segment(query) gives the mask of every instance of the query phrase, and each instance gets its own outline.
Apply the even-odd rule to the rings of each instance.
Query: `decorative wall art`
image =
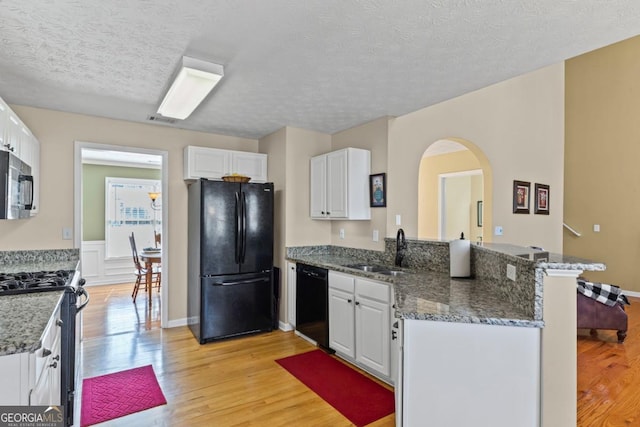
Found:
[[[374,174],[370,175],[370,207],[386,207],[386,173],[382,173],[378,174]]]
[[[513,213],[520,214],[530,214],[530,182],[514,180],[513,183]]]
[[[549,215],[550,189],[549,185],[540,184],[536,183],[534,188],[535,200],[534,209],[534,213],[537,214]]]

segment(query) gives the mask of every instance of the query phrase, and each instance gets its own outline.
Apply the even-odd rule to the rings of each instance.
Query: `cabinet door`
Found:
[[[295,330],[296,320],[296,275],[297,277],[296,268],[296,264],[291,262],[286,262],[287,268],[287,283],[286,287],[287,291],[288,322]]]
[[[231,160],[230,173],[236,173],[251,177],[251,182],[267,182],[267,155],[258,153],[242,152],[231,152]]]
[[[312,218],[326,218],[326,202],[327,180],[327,155],[323,155],[311,158],[310,169],[310,214]]]
[[[1,98],[0,101],[0,150],[7,151],[8,147],[4,145],[7,144],[6,136],[7,128],[8,107]]]
[[[20,158],[20,143],[22,136],[21,122],[17,116],[9,108],[8,112],[6,124],[7,128],[6,133],[6,144],[8,144],[8,150],[13,152],[16,156]]]
[[[329,344],[331,348],[351,358],[355,358],[355,335],[353,295],[349,293],[333,288],[329,288]]]
[[[40,179],[40,143],[38,139],[31,135],[31,155],[32,163],[30,164],[31,168],[31,173],[33,177],[33,202],[32,206],[31,215],[32,216],[36,215],[39,211]]]
[[[385,376],[389,376],[390,372],[390,327],[389,314],[390,312],[388,303],[381,303],[358,295],[356,303],[356,360]]]
[[[347,218],[348,214],[347,201],[348,194],[347,181],[347,162],[348,150],[340,150],[327,154],[327,187],[326,206],[328,215],[332,218]]]
[[[231,163],[230,151],[201,147],[187,146],[184,152],[184,179],[197,179],[201,178],[214,179],[220,179],[227,174],[231,167]]]

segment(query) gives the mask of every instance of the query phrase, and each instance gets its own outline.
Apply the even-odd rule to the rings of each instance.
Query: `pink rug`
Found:
[[[83,379],[81,415],[81,426],[84,427],[138,412],[167,403],[151,365],[91,378]]]

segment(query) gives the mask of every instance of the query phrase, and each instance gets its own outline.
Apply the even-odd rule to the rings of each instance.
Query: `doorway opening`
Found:
[[[157,150],[76,141],[74,167],[74,226],[75,246],[80,249],[82,270],[87,286],[134,282],[135,278],[131,253],[128,239],[115,239],[120,235],[119,230],[134,227],[138,249],[155,246],[155,234],[159,233],[162,237],[161,263],[163,272],[160,290],[160,327],[167,327],[168,323],[168,234],[168,184],[168,152]],[[155,201],[149,196],[150,192],[155,194]]]
[[[418,237],[425,239],[451,240],[459,238],[461,232],[465,232],[465,238],[478,242],[490,242],[492,237],[492,171],[487,158],[477,146],[468,141],[453,137],[433,142],[426,148],[420,163],[418,190]]]

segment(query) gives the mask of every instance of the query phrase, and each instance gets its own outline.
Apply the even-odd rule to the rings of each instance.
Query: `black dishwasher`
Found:
[[[322,348],[329,351],[328,288],[328,272],[326,269],[298,263],[296,270],[296,330],[300,333],[316,342]]]

